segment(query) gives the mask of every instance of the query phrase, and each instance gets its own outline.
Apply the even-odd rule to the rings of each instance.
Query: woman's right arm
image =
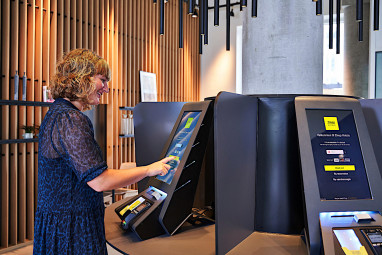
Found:
[[[154,176],[159,175],[166,175],[170,167],[167,163],[169,161],[175,159],[175,157],[168,157],[158,161],[146,166],[138,167],[130,169],[123,169],[119,170],[115,169],[108,169],[98,176],[92,180],[87,183],[91,188],[98,192],[124,187],[133,183],[135,183],[146,177]]]

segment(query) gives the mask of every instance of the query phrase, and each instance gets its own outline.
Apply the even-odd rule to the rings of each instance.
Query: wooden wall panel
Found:
[[[179,27],[179,1],[170,1],[165,4],[165,35],[159,35],[159,4],[154,4],[152,0],[12,0],[0,2],[1,84],[0,99],[6,100],[14,99],[16,71],[19,75],[19,101],[22,95],[22,77],[25,72],[27,79],[27,101],[43,101],[43,86],[49,86],[51,76],[54,72],[57,61],[62,58],[63,54],[75,48],[90,48],[108,61],[112,71],[112,78],[109,84],[110,93],[101,97],[101,104],[106,104],[106,160],[109,168],[118,168],[122,162],[135,162],[135,149],[134,138],[119,138],[122,114],[134,114],[130,111],[120,111],[119,106],[134,106],[140,102],[140,94],[139,71],[154,72],[157,76],[158,101],[198,101],[200,58],[198,52],[198,19],[194,19],[187,15],[187,4],[182,1],[184,21],[184,48],[179,49],[178,35]],[[23,243],[33,238],[34,214],[37,205],[38,143],[1,144],[1,197],[0,252],[5,248]],[[47,107],[19,106],[1,106],[1,140],[22,138],[21,125],[40,125],[48,109]],[[137,188],[134,183],[130,188]]]

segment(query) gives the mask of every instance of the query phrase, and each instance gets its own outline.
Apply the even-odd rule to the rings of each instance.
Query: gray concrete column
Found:
[[[243,23],[243,94],[322,94],[323,88],[323,20],[322,16],[316,16],[315,4],[311,1],[293,0],[269,0],[258,2],[258,18],[251,18],[251,8],[245,8]]]
[[[356,22],[356,8],[354,0],[352,5],[344,8],[344,27],[345,32],[344,39],[344,94],[347,95],[358,96],[368,98],[368,86],[369,64],[369,17],[370,3],[364,3],[363,8],[363,42],[358,42],[358,22]]]

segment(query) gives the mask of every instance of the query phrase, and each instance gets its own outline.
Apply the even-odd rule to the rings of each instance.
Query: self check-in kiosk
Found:
[[[306,240],[310,254],[367,254],[382,254],[382,197],[381,178],[361,106],[358,100],[350,98],[332,97],[307,97],[295,97],[295,104],[304,194],[306,213]]]
[[[192,207],[201,167],[208,139],[212,118],[211,101],[203,101],[205,102],[188,103],[184,105],[180,113],[172,131],[167,141],[160,158],[174,156],[176,159],[169,162],[171,168],[165,176],[154,176],[149,179],[147,188],[136,196],[124,202],[121,206],[117,207],[115,211],[122,221],[122,228],[131,230],[137,234],[139,238],[143,240],[157,236],[166,233],[171,235],[175,233],[180,226],[186,221],[191,214]]]

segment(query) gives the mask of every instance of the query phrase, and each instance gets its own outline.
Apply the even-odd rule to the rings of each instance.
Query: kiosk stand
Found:
[[[295,104],[300,151],[301,164],[306,212],[306,232],[307,246],[311,254],[321,254],[322,250],[327,254],[377,254],[382,254],[381,248],[382,242],[382,218],[380,213],[382,209],[382,199],[381,178],[361,106],[358,100],[350,98],[330,97],[303,97],[295,98]]]
[[[122,221],[122,228],[134,231],[140,239],[144,240],[150,238],[166,233],[170,235],[174,234],[177,230],[191,215],[194,198],[204,155],[208,139],[212,117],[211,101],[203,101],[205,102],[188,103],[184,105],[181,111],[162,153],[160,158],[175,156],[176,159],[169,162],[171,168],[165,176],[155,176],[150,178],[146,189],[133,198],[128,200],[114,210]]]

